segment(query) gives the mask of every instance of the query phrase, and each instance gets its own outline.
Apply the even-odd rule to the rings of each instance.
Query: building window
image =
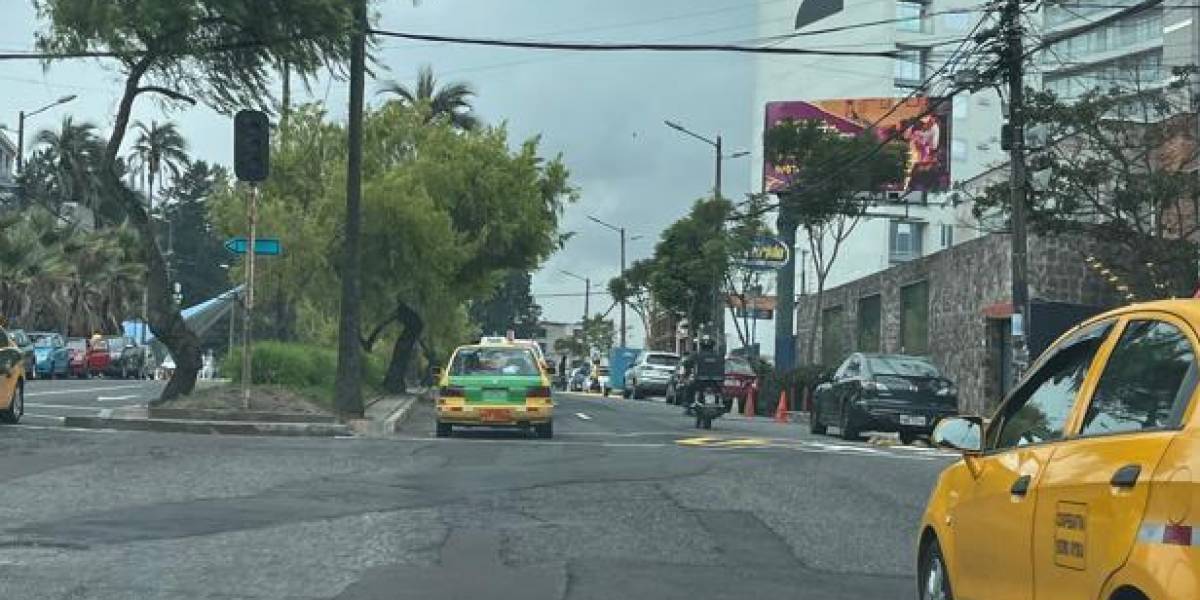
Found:
[[[951,159],[955,161],[966,161],[968,158],[968,149],[966,141],[962,139],[956,138],[951,141]]]
[[[971,14],[964,12],[958,12],[954,13],[949,13],[941,15],[942,28],[947,32],[962,32],[967,30],[971,25]]]
[[[890,225],[889,250],[890,259],[892,263],[904,262],[921,256],[922,249],[921,238],[921,223],[898,221],[892,221]]]
[[[904,1],[898,1],[896,4],[896,30],[904,32],[915,32],[919,33],[923,30],[924,4],[920,2]]]
[[[894,60],[894,74],[897,85],[918,85],[924,80],[923,67],[925,55],[923,51],[915,49],[909,49],[907,50],[900,50]]]
[[[822,314],[821,327],[821,359],[826,364],[835,364],[843,360],[845,351],[844,342],[843,313],[842,307],[838,306],[825,309]]]
[[[881,295],[874,295],[862,298],[858,302],[857,329],[857,350],[863,352],[881,352],[881,329],[882,325],[881,312]]]
[[[928,282],[920,282],[901,288],[901,353],[913,355],[923,355],[928,353]]]
[[[957,119],[965,118],[968,116],[969,96],[962,94],[958,94],[953,97],[953,117]]]
[[[954,225],[942,224],[940,227],[940,240],[942,248],[947,248],[953,245],[954,241]]]

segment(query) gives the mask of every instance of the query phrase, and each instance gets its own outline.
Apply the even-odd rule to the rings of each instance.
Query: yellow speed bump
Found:
[[[698,437],[675,440],[677,445],[695,447],[728,448],[739,448],[762,447],[768,446],[771,442],[769,440],[761,438],[728,438],[706,437]]]

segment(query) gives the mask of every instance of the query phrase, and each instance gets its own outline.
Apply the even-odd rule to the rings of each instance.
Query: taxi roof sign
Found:
[[[506,344],[510,342],[508,338],[497,336],[483,336],[480,341],[481,344]]]

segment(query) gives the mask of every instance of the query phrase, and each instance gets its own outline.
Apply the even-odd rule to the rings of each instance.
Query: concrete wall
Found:
[[[817,360],[829,364],[838,364],[845,356],[819,357],[822,335],[840,335],[846,352],[857,350],[858,299],[877,294],[881,295],[881,351],[901,353],[901,291],[905,286],[925,281],[928,286],[928,354],[941,371],[957,383],[960,391],[960,410],[971,413],[984,413],[1000,399],[1001,345],[1007,331],[1011,289],[1008,235],[987,235],[825,291],[822,310],[841,305],[843,312],[841,332],[823,332],[814,318],[815,296],[803,297],[798,307],[797,324],[800,357],[805,357],[810,333],[817,326]],[[1083,263],[1090,243],[1064,237],[1048,239],[1029,238],[1030,298],[1109,307],[1117,302],[1114,291]]]

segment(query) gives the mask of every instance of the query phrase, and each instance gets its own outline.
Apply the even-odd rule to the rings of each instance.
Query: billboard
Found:
[[[829,128],[846,136],[858,135],[870,129],[881,142],[888,140],[907,148],[904,178],[886,187],[887,191],[941,191],[949,188],[951,173],[950,165],[951,103],[940,98],[913,97],[909,98],[866,98],[813,101],[792,101],[770,102],[766,105],[765,125],[768,130],[788,120],[820,120]],[[787,165],[775,165],[764,159],[764,191],[771,193],[786,190],[790,183],[790,171],[795,170]]]

